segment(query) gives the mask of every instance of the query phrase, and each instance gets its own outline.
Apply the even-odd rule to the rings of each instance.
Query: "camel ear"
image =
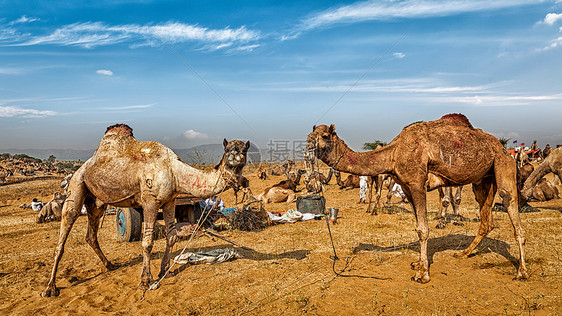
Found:
[[[329,128],[329,133],[332,134],[335,132],[335,125],[333,124],[331,124]]]
[[[247,141],[245,144],[244,150],[247,151],[250,147],[250,141]]]
[[[226,149],[228,142],[226,138],[225,137],[223,141],[223,145]]]
[[[315,131],[316,127],[316,125],[313,126],[313,131]]]

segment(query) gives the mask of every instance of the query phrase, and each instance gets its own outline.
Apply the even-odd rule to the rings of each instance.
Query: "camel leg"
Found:
[[[528,279],[527,269],[525,262],[525,253],[524,246],[526,242],[525,235],[525,231],[522,225],[519,214],[518,193],[516,183],[516,169],[511,159],[506,159],[500,162],[497,162],[494,170],[498,187],[498,192],[503,204],[506,208],[512,224],[516,241],[518,243],[520,256],[520,265],[519,265],[516,278],[517,280]]]
[[[406,196],[412,203],[412,204],[416,218],[416,231],[418,235],[420,246],[420,257],[419,261],[413,262],[411,265],[412,269],[416,270],[415,274],[411,279],[419,283],[426,283],[430,281],[429,268],[429,264],[427,248],[427,242],[429,235],[428,221],[427,217],[426,202],[426,192],[425,188],[416,188],[408,190],[405,186],[401,186]],[[425,183],[425,181],[420,181],[420,183]]]
[[[451,201],[450,194],[451,188],[449,187],[440,187],[438,188],[439,198],[441,202],[441,207],[437,216],[438,222],[436,226],[437,229],[443,229],[445,228],[447,223],[446,218],[446,211]]]
[[[496,191],[496,186],[492,178],[486,178],[477,184],[473,184],[473,191],[476,199],[480,206],[480,212],[481,220],[478,233],[470,245],[464,250],[454,254],[454,257],[459,258],[465,258],[472,253],[472,252],[489,232],[491,232],[494,228],[492,216],[492,208]]]
[[[116,268],[106,257],[103,253],[99,245],[97,236],[101,217],[104,215],[106,209],[105,205],[101,207],[96,207],[95,203],[91,198],[86,201],[87,214],[88,218],[88,228],[86,236],[86,240],[88,244],[92,247],[94,251],[108,270],[112,270]]]
[[[144,217],[143,226],[143,237],[142,241],[143,253],[143,266],[141,276],[141,281],[139,287],[146,289],[150,286],[153,282],[152,276],[150,268],[150,259],[154,241],[153,239],[154,227],[156,220],[159,207],[158,207],[154,201],[149,203],[145,203],[143,207],[143,213]]]
[[[296,200],[296,194],[293,192],[289,193],[289,194],[287,198],[287,202],[292,202]]]
[[[164,276],[170,265],[170,252],[177,240],[177,232],[175,222],[175,204],[173,200],[165,204],[162,208],[164,220],[166,229],[166,247],[161,263],[161,269],[158,276],[160,278]]]
[[[84,201],[86,189],[83,182],[73,181],[69,187],[69,195],[63,206],[59,238],[55,251],[54,262],[49,282],[45,290],[41,294],[42,297],[59,296],[59,290],[56,286],[56,274],[58,267],[58,265],[64,252],[64,248],[66,241],[74,223],[79,216]]]
[[[454,214],[453,225],[460,226],[465,226],[462,222],[462,218],[459,213],[460,205],[461,202],[462,186],[460,186],[456,188],[455,196],[451,196],[451,202]]]
[[[394,188],[395,181],[391,178],[388,189],[386,205],[389,206],[390,206],[393,193],[392,192],[393,186]],[[407,197],[410,198],[410,196]]]

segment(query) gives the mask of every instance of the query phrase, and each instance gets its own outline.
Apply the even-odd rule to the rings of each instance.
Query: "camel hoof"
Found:
[[[422,284],[428,283],[430,281],[430,277],[427,275],[422,276],[424,277],[419,277],[415,276],[410,279],[413,281]]]
[[[59,296],[60,292],[58,288],[54,287],[48,287],[40,294],[42,298],[43,297]]]
[[[523,281],[525,281],[529,279],[529,277],[527,273],[528,272],[518,272],[517,276],[512,280]]]
[[[421,266],[422,266],[421,261],[416,261],[411,263],[411,269],[414,270],[419,270]]]

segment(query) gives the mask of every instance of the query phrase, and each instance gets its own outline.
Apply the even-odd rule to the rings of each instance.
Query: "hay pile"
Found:
[[[235,211],[231,218],[231,222],[234,228],[239,230],[246,231],[254,231],[254,232],[262,230],[271,224],[268,213],[266,212],[261,203],[259,203],[259,206],[252,206],[250,205],[258,202],[254,202],[249,205],[244,205],[244,207]]]

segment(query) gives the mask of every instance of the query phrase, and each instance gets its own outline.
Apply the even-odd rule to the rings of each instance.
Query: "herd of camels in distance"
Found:
[[[528,278],[525,260],[525,232],[520,220],[519,209],[532,195],[543,176],[552,172],[562,177],[562,147],[551,151],[534,170],[525,169],[525,181],[516,161],[506,150],[496,137],[475,128],[463,114],[448,114],[434,121],[418,122],[407,126],[388,144],[366,152],[354,152],[337,134],[334,124],[314,126],[307,138],[307,150],[330,167],[337,176],[339,171],[355,175],[370,176],[372,187],[380,188],[385,177],[389,177],[402,188],[404,194],[413,209],[420,246],[419,260],[410,264],[415,273],[411,280],[421,283],[429,282],[428,241],[429,232],[427,206],[427,192],[439,188],[452,188],[470,184],[480,208],[480,225],[476,236],[467,248],[453,255],[459,258],[466,258],[493,228],[492,209],[495,202],[504,206],[512,223],[519,252],[519,262],[515,279],[520,280]],[[100,220],[108,206],[142,208],[144,216],[142,244],[143,260],[140,287],[146,290],[154,283],[150,269],[151,252],[154,244],[153,233],[158,211],[162,209],[166,230],[166,247],[161,263],[159,278],[163,276],[170,266],[170,251],[178,238],[174,215],[174,199],[180,194],[201,198],[213,197],[229,188],[239,190],[247,187],[247,179],[242,176],[250,141],[224,140],[224,153],[219,163],[211,170],[202,170],[185,164],[171,149],[155,141],[136,141],[132,128],[124,124],[116,124],[107,128],[95,153],[73,174],[66,192],[67,198],[63,205],[59,238],[55,251],[54,262],[48,284],[41,297],[57,296],[60,292],[55,283],[57,270],[68,235],[83,206],[87,208],[88,225],[86,240],[108,270],[116,268],[105,256],[99,246],[97,236]],[[271,193],[294,191],[295,181],[303,172],[293,173]],[[269,199],[269,192],[264,192],[255,198],[265,201]]]

